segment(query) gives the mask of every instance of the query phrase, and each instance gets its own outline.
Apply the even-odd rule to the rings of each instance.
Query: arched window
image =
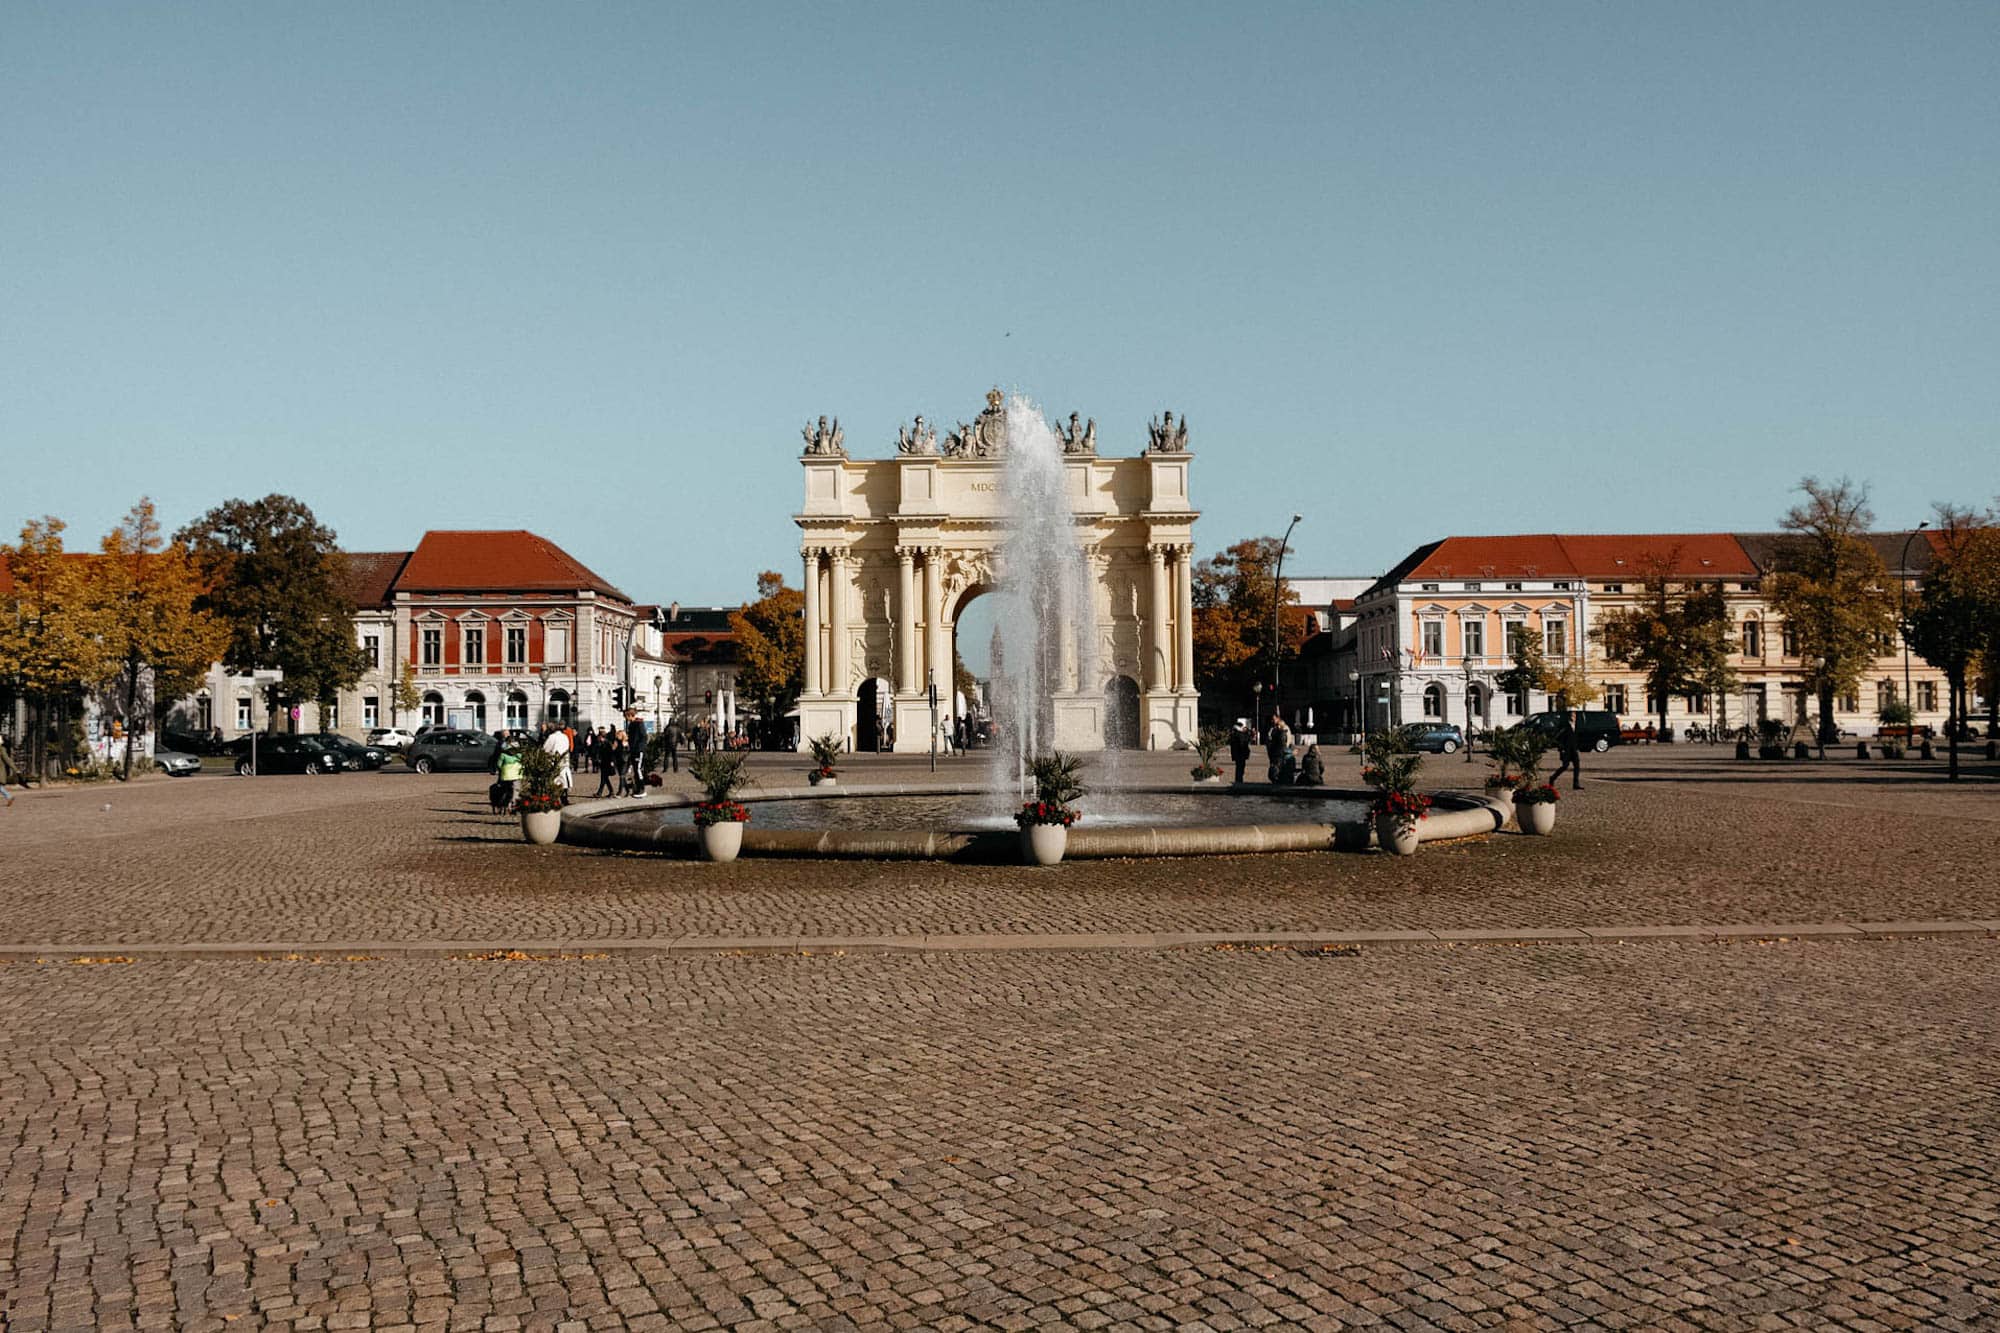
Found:
[[[1422,697],[1423,717],[1440,719],[1444,718],[1445,696],[1443,687],[1438,684],[1431,684],[1425,688]]]
[[[445,719],[445,711],[444,700],[441,694],[435,691],[429,691],[424,694],[421,701],[421,722],[426,725],[443,726]]]
[[[559,723],[566,722],[570,716],[570,695],[566,690],[556,689],[549,692],[547,703],[547,716],[549,721]]]
[[[472,713],[472,725],[474,730],[485,731],[487,726],[486,700],[482,691],[472,690],[465,695],[465,705]]]
[[[507,694],[505,702],[505,725],[509,730],[524,729],[528,726],[528,699],[524,691],[514,690]]]
[[[1486,717],[1488,702],[1485,687],[1478,684],[1473,684],[1468,687],[1467,698],[1467,708],[1473,722],[1482,722]]]

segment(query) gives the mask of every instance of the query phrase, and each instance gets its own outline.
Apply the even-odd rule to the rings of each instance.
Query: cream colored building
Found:
[[[893,727],[893,749],[916,753],[930,747],[929,683],[940,689],[940,728],[952,725],[954,639],[957,620],[971,601],[995,587],[1007,528],[1003,486],[1005,430],[997,391],[976,422],[937,447],[920,420],[892,458],[860,459],[846,456],[837,425],[807,431],[803,509],[794,516],[802,534],[806,653],[804,690],[799,701],[800,743],[830,732],[862,747],[876,727]],[[1086,553],[1094,597],[1095,644],[1065,641],[1054,711],[1054,744],[1084,751],[1122,744],[1161,749],[1194,737],[1198,702],[1193,663],[1191,462],[1183,428],[1159,434],[1137,458],[1098,457],[1093,432],[1078,437],[1063,459],[1069,507]]]

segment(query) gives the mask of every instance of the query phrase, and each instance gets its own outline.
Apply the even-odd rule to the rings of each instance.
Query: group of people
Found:
[[[647,786],[649,727],[636,709],[627,709],[623,726],[608,725],[579,732],[574,726],[544,723],[538,735],[516,732],[503,736],[492,767],[496,778],[492,802],[497,811],[511,808],[522,773],[522,753],[528,748],[538,748],[558,758],[557,784],[567,799],[577,769],[594,770],[600,777],[595,797],[643,795]],[[660,752],[652,758],[655,767],[678,773],[684,733],[676,722],[662,728]]]
[[[1280,716],[1273,713],[1264,744],[1268,760],[1267,780],[1276,785],[1322,786],[1325,781],[1324,765],[1316,742],[1307,743],[1302,756],[1297,750],[1292,733]],[[1234,782],[1241,784],[1256,741],[1247,719],[1239,717],[1234,720],[1229,739],[1229,749],[1234,768]]]

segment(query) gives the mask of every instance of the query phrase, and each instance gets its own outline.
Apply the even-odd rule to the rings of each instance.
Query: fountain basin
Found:
[[[1086,802],[1084,819],[1071,828],[1066,859],[1243,854],[1368,846],[1367,791],[1282,788],[1223,789],[1164,786],[1124,788],[1098,793],[1099,815]],[[1019,862],[1019,834],[987,787],[875,785],[826,791],[812,788],[767,789],[749,802],[753,819],[743,833],[743,856],[771,856],[937,860],[1013,864]],[[691,818],[694,795],[579,802],[564,811],[562,841],[579,846],[692,855],[697,844]],[[1432,841],[1491,833],[1504,825],[1509,814],[1499,802],[1473,794],[1439,793],[1419,838]]]

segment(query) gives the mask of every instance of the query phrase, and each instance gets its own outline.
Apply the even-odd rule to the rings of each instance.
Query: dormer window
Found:
[[[1570,581],[1554,581],[1553,588],[1558,591],[1570,591],[1572,586]]]
[[[1504,584],[1505,590],[1518,592],[1523,590],[1523,583],[1519,581],[1511,581]]]
[[[1463,590],[1469,592],[1477,592],[1482,590],[1482,584],[1478,582],[1468,582],[1463,585]]]
[[[1429,592],[1436,592],[1440,591],[1440,584],[1436,583],[1422,583],[1420,586],[1420,591]]]

